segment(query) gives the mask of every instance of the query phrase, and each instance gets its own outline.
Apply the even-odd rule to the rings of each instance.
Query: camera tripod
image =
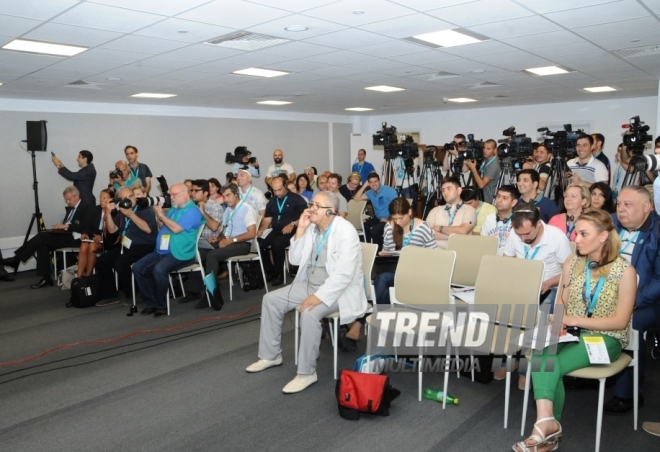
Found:
[[[501,170],[498,179],[495,191],[495,196],[498,190],[504,185],[516,185],[516,173],[513,167],[511,157],[506,157],[500,161],[500,166]],[[489,203],[494,204],[494,199],[487,200],[486,198],[482,200]]]
[[[546,185],[543,191],[543,195],[556,203],[561,212],[564,207],[563,205],[564,193],[568,184],[568,174],[570,170],[564,158],[560,154],[552,159]]]
[[[646,174],[646,162],[643,155],[634,155],[631,159],[628,165],[621,187],[632,185],[637,185],[642,186],[646,183],[650,183],[649,179]],[[614,187],[615,191],[618,188]]]
[[[433,160],[426,160],[422,168],[420,182],[420,200],[424,195],[426,190],[426,197],[422,214],[422,218],[426,218],[427,212],[431,203],[435,200],[440,200],[440,190],[443,178],[442,171],[442,166],[441,162]]]

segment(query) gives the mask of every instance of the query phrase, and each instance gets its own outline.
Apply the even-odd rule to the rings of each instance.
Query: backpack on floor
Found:
[[[264,282],[261,270],[260,262],[256,261],[251,261],[249,262],[244,262],[240,263],[242,273],[243,283],[243,288],[245,292],[252,290],[258,290],[264,288]]]
[[[360,412],[384,416],[389,416],[390,402],[400,395],[400,391],[392,387],[389,383],[389,377],[382,374],[371,374],[358,372],[347,370],[341,370],[335,389],[339,412],[340,416],[345,419],[352,420],[358,420],[360,416]]]
[[[94,306],[100,299],[98,276],[92,275],[88,277],[78,278],[73,279],[71,283],[71,295],[69,303],[65,306],[69,307],[84,308]]]

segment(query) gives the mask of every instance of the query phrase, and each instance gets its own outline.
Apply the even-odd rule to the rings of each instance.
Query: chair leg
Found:
[[[178,273],[178,277],[182,292],[182,296],[184,297],[186,296],[185,289],[183,284],[182,277],[181,273]]]
[[[474,356],[471,350],[470,355],[471,374],[471,379],[474,384],[475,381],[474,360]]]
[[[446,407],[446,395],[448,391],[449,374],[451,363],[451,344],[446,345],[448,348],[447,353],[445,359],[446,359],[444,372],[443,391],[444,396],[443,399],[443,411]]]
[[[333,327],[334,331],[333,340],[333,349],[334,357],[333,355],[334,373],[334,379],[337,380],[337,366],[338,344],[338,332],[339,318],[334,316],[333,321]]]
[[[299,350],[298,349],[299,336],[300,326],[300,314],[297,308],[295,310],[294,308],[295,316],[294,314],[295,319],[294,334],[294,364],[298,365],[298,354]]]
[[[170,313],[170,300],[169,291],[166,296],[167,308],[167,314],[169,317]]]
[[[227,260],[228,270],[229,287],[230,291],[230,301],[234,300],[233,299],[233,283],[232,266],[232,262]]]
[[[136,299],[135,282],[134,275],[132,272],[132,268],[131,270],[131,276],[132,290],[133,306],[136,307]]]
[[[418,400],[420,401],[422,400],[422,396],[423,374],[423,354],[419,354],[418,359]]]
[[[510,388],[511,376],[511,372],[506,372],[506,377],[505,398],[504,421],[504,428],[506,429],[508,425],[508,412],[509,408]],[[512,356],[507,355],[507,364],[512,362]]]
[[[527,410],[528,404],[530,387],[531,375],[531,358],[527,364],[526,379],[523,406],[521,424],[521,436],[524,436],[525,432],[525,427]]]
[[[175,293],[173,283],[171,276],[172,275],[168,275],[169,282],[170,284],[170,288],[172,293],[172,297],[175,297]]]
[[[597,419],[596,442],[595,451],[598,452],[600,447],[601,432],[604,400],[605,384],[606,378],[601,378],[603,379],[599,379],[599,393],[598,404]]]
[[[638,423],[639,393],[639,369],[638,365],[639,361],[638,351],[636,349],[633,353],[635,363],[633,367],[634,383],[634,394],[633,398],[634,404],[634,430],[637,430]]]
[[[266,293],[268,293],[268,283],[266,280],[266,276],[265,271],[263,265],[263,263],[260,259],[260,264],[263,280]]]

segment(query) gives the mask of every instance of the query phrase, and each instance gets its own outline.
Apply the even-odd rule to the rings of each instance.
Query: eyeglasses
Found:
[[[311,209],[323,209],[321,208],[330,209],[334,209],[334,207],[328,206],[323,206],[317,203],[309,202],[311,203],[307,203],[307,206]]]
[[[202,189],[193,189],[195,188],[191,189],[190,191],[195,193],[203,191]]]

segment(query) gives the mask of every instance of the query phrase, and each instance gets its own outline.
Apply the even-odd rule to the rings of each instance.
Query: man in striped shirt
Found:
[[[572,173],[571,182],[577,184],[584,185],[588,188],[595,182],[601,182],[609,183],[609,177],[607,168],[602,162],[593,156],[592,151],[594,140],[591,135],[582,134],[576,141],[576,149],[577,157],[567,162],[567,164]]]

